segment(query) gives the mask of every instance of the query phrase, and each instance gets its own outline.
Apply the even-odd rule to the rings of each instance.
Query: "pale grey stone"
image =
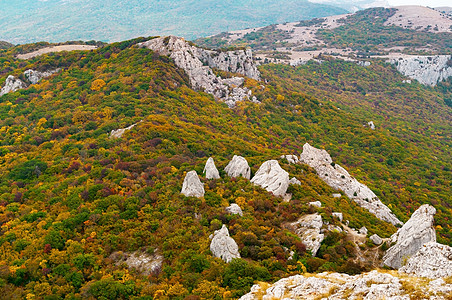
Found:
[[[334,198],[341,198],[341,194],[339,193],[333,193],[332,196]]]
[[[398,270],[405,273],[410,273],[420,277],[437,278],[444,278],[452,276],[452,247],[434,242],[430,242],[423,245],[408,261],[406,265]]]
[[[233,203],[231,204],[229,205],[231,206],[226,207],[226,212],[227,212],[231,214],[237,214],[241,216],[243,216],[243,214],[242,210],[239,205],[235,204],[237,203]]]
[[[374,235],[370,236],[370,240],[376,245],[379,245],[383,243],[383,242],[382,238],[377,235],[378,234],[372,234]]]
[[[398,224],[402,224],[387,206],[385,206],[371,190],[365,185],[359,182],[353,177],[343,168],[337,164],[334,164],[330,156],[327,151],[315,148],[306,143],[303,147],[303,151],[300,157],[300,161],[307,164],[316,170],[318,176],[330,186],[335,189],[341,190],[350,198],[354,200],[357,204],[366,209],[380,219],[395,225]]]
[[[289,180],[289,184],[300,185],[301,185],[301,181],[298,180],[298,179],[294,177]]]
[[[112,130],[109,137],[113,139],[120,138],[122,137],[125,132],[130,130],[137,125],[143,121],[140,121],[140,122],[133,124],[125,128],[118,129],[116,130]]]
[[[366,227],[362,226],[364,227],[360,228],[358,232],[360,233],[358,234],[367,235],[368,231]]]
[[[8,93],[14,92],[20,89],[25,89],[27,86],[24,82],[17,78],[11,75],[9,75],[6,80],[4,85],[0,91],[0,96],[2,96]]]
[[[209,179],[219,179],[220,177],[219,172],[215,165],[214,161],[212,157],[211,157],[207,160],[203,173],[204,173],[206,178]]]
[[[245,158],[240,156],[234,155],[233,159],[232,159],[224,169],[228,176],[231,177],[237,177],[241,176],[247,179],[250,179],[251,171],[247,161]]]
[[[306,249],[311,251],[313,257],[315,256],[324,238],[324,234],[321,233],[321,229],[323,225],[322,217],[318,214],[311,214],[303,216],[297,221],[290,224],[294,230],[294,231],[300,238],[302,242],[306,245]]]
[[[339,212],[334,212],[333,211],[332,216],[338,218],[341,223],[343,220],[343,214]]]
[[[283,170],[280,166],[277,160],[270,160],[265,162],[264,162],[251,180],[252,183],[258,185],[277,196],[285,196],[286,192],[289,185],[289,173]]]
[[[396,243],[387,250],[383,258],[384,265],[397,269],[402,268],[403,263],[416,253],[425,244],[429,242],[436,242],[436,234],[433,226],[436,209],[432,206],[425,204],[418,208],[411,217],[396,233],[391,236],[391,243]]]
[[[199,198],[204,196],[205,192],[203,183],[200,180],[196,172],[194,170],[187,173],[183,183],[181,193],[188,197],[190,197],[190,196]]]
[[[164,257],[160,255],[158,250],[155,249],[152,254],[145,252],[140,251],[130,252],[115,252],[110,255],[110,259],[114,260],[116,265],[119,266],[125,263],[129,269],[133,270],[133,269],[143,275],[149,275],[153,273],[157,273],[161,270],[163,263]]]
[[[369,120],[368,125],[372,130],[375,130],[376,127],[375,126],[373,122],[374,121],[370,121]]]
[[[215,257],[219,257],[227,263],[229,263],[232,259],[236,258],[240,258],[240,256],[236,242],[229,236],[229,232],[226,226],[224,224],[221,229],[214,232],[210,246],[210,250]]]
[[[31,84],[35,84],[39,82],[41,79],[46,78],[58,72],[60,69],[44,71],[45,72],[41,72],[30,69],[29,69],[24,72],[25,77],[29,80]]]
[[[318,208],[322,207],[322,205],[320,201],[315,201],[313,202],[312,202],[307,203],[311,206],[320,207]]]

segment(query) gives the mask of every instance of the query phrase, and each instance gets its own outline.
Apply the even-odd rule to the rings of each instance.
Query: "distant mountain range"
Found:
[[[16,1],[0,2],[0,40],[4,40],[14,43],[24,43],[40,41],[59,42],[67,40],[100,40],[108,42],[117,41],[139,36],[162,35],[178,35],[190,39],[216,34],[221,32],[246,28],[263,26],[271,24],[347,13],[346,9],[332,6],[327,4],[313,3],[306,0],[294,0],[284,1],[280,0],[258,1],[244,0],[230,1],[223,1],[203,0],[199,1],[181,0],[177,1],[161,0],[144,1],[140,0],[102,0],[98,1],[78,0],[18,0]]]

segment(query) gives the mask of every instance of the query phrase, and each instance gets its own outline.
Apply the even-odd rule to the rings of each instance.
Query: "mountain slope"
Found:
[[[181,1],[157,0],[143,2],[139,0],[125,1],[104,0],[100,1],[75,0],[71,1],[56,0],[42,1],[20,0],[13,3],[1,2],[0,7],[2,14],[0,18],[0,38],[16,43],[34,42],[38,41],[59,42],[67,40],[89,40],[118,41],[140,36],[176,34],[190,39],[218,33],[224,31],[268,25],[273,23],[306,19],[344,13],[344,9],[326,5],[311,3],[305,0],[297,0],[285,1],[275,0],[260,2],[246,0],[236,1],[214,1],[210,0],[196,1],[183,0]]]
[[[354,274],[376,267],[379,255],[387,245],[375,246],[361,235],[362,246],[355,239],[359,234],[347,234],[345,220],[354,228],[366,227],[370,233],[386,238],[396,231],[395,227],[378,219],[345,196],[333,197],[338,192],[328,187],[308,165],[291,164],[285,159],[278,160],[283,169],[301,182],[288,188],[293,197],[288,203],[243,178],[229,178],[223,170],[234,155],[244,156],[249,162],[253,176],[264,161],[290,154],[299,155],[305,142],[329,151],[335,161],[368,186],[403,222],[420,203],[430,202],[437,207],[438,240],[450,244],[450,169],[450,109],[442,100],[444,92],[419,85],[410,86],[398,83],[402,78],[394,69],[382,63],[367,68],[351,63],[328,61],[297,67],[274,65],[260,66],[263,81],[245,79],[244,85],[253,90],[262,103],[240,102],[232,109],[209,94],[191,89],[189,77],[168,58],[136,45],[145,38],[107,45],[87,52],[58,52],[23,60],[13,57],[23,46],[0,53],[1,85],[9,74],[24,79],[22,74],[28,69],[61,71],[34,85],[0,97],[0,209],[1,289],[5,297],[37,297],[114,298],[163,297],[236,298],[246,293],[255,281],[274,281],[298,272],[334,271]],[[290,226],[302,216],[316,213],[345,232],[330,231],[324,224],[325,238],[316,257],[312,256]],[[208,237],[226,224],[230,235],[237,243],[241,258],[228,264],[212,256]],[[206,189],[204,198],[185,197],[180,193],[185,174],[194,169]],[[145,274],[124,264],[137,256],[161,262]],[[221,179],[208,181],[201,174],[210,155],[220,171]],[[118,139],[110,138],[110,131],[138,124]],[[240,205],[244,217],[227,213],[224,208],[233,203]],[[365,125],[371,119],[377,124],[375,131]],[[333,212],[343,212],[344,222],[333,216]],[[361,262],[363,254],[378,258]],[[321,208],[309,205],[314,200],[323,203]]]

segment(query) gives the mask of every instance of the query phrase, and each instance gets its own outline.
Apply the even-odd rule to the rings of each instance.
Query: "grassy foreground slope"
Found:
[[[246,292],[255,280],[272,281],[305,270],[312,272],[328,270],[353,273],[371,268],[371,264],[357,263],[355,245],[338,233],[329,233],[316,258],[312,258],[298,238],[287,229],[285,224],[315,210],[306,203],[319,200],[326,206],[318,210],[327,221],[337,225],[330,213],[340,210],[353,228],[365,226],[372,232],[388,238],[397,228],[379,220],[344,197],[338,199],[330,196],[334,191],[317,178],[314,171],[306,166],[282,164],[283,168],[303,183],[289,188],[293,201],[286,203],[241,178],[230,179],[221,171],[234,154],[246,156],[254,173],[265,160],[278,158],[283,154],[299,154],[305,142],[327,149],[334,159],[371,188],[404,222],[421,203],[433,203],[438,210],[438,236],[441,242],[450,244],[450,140],[447,116],[451,109],[439,100],[441,93],[416,85],[413,91],[404,86],[389,86],[386,94],[390,95],[402,88],[404,97],[393,97],[391,103],[380,103],[384,107],[394,107],[395,115],[389,109],[369,111],[365,108],[379,99],[369,101],[355,85],[336,87],[336,80],[326,81],[327,72],[336,71],[335,78],[346,74],[358,81],[379,76],[385,68],[363,69],[331,64],[293,68],[269,65],[262,68],[264,83],[247,79],[246,84],[259,90],[260,84],[266,86],[255,94],[263,102],[259,104],[245,102],[231,109],[204,93],[190,90],[187,76],[166,57],[159,56],[149,50],[134,48],[135,40],[109,45],[92,52],[55,53],[20,62],[13,57],[14,48],[0,53],[0,85],[9,74],[20,77],[26,69],[62,69],[59,73],[28,88],[0,97],[0,224],[0,285],[4,297],[57,299],[70,298],[131,298],[150,299],[161,297],[184,299],[234,298]],[[179,193],[185,173],[194,169],[200,174],[209,155],[214,157],[223,179],[211,181],[203,179],[207,195],[202,199],[185,197]],[[211,256],[209,235],[222,224],[227,225],[233,238],[237,241],[242,258],[229,264]],[[151,255],[156,249],[164,258],[163,266],[146,277],[118,263],[116,258],[124,253],[138,250]],[[415,102],[417,109],[426,111],[426,117],[401,119],[398,114],[413,114],[402,104],[409,100]],[[120,139],[110,139],[108,135],[111,130],[125,127],[144,120]],[[231,203],[238,203],[244,211],[244,217],[228,215],[223,208]],[[377,131],[363,126],[371,118],[377,125]],[[424,127],[415,126],[418,119]]]

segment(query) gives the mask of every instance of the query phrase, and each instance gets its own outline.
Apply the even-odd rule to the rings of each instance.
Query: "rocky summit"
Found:
[[[411,217],[395,234],[391,236],[391,243],[396,243],[392,247],[388,249],[383,258],[384,265],[397,269],[399,269],[412,255],[416,254],[423,245],[429,242],[436,242],[436,234],[433,226],[436,209],[432,206],[425,204],[420,207],[413,213]]]
[[[216,68],[228,72],[238,73],[255,80],[259,80],[260,74],[253,60],[251,50],[240,50],[223,52],[219,51],[207,50],[197,47],[181,38],[173,36],[157,38],[138,44],[139,47],[144,47],[152,50],[162,55],[166,55],[173,59],[176,65],[185,70],[190,80],[192,87],[196,89],[201,89],[226,102],[231,108],[239,101],[248,100],[257,101],[256,97],[252,96],[252,92],[247,88],[242,86],[244,82],[244,77],[239,77],[223,78],[216,75],[211,68]]]

